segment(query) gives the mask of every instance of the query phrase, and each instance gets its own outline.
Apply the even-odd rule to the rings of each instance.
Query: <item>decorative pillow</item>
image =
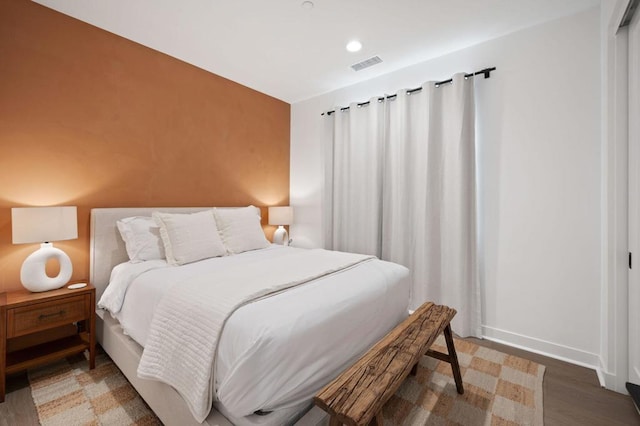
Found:
[[[225,248],[220,238],[212,210],[205,211],[189,214],[178,214],[154,212],[153,217],[160,228],[160,234],[164,245],[167,261],[170,265],[180,265],[208,258],[222,256],[226,254]]]
[[[165,259],[165,251],[158,226],[152,217],[135,216],[121,219],[116,222],[117,227],[125,244],[127,253],[131,262],[135,263],[150,260]]]
[[[269,243],[264,234],[260,222],[259,210],[255,206],[250,206],[245,208],[231,209],[214,209],[214,213],[220,234],[228,252],[235,254],[241,253],[245,251],[258,249],[268,247]]]

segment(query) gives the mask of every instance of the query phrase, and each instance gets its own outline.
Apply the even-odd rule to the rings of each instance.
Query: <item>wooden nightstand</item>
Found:
[[[5,394],[6,376],[42,364],[67,357],[85,350],[89,350],[89,365],[92,370],[95,366],[95,288],[90,285],[80,289],[70,290],[66,286],[60,289],[39,293],[34,293],[24,290],[0,294],[0,402],[4,402]],[[29,340],[60,328],[75,324],[75,328],[70,335],[33,346],[29,344]]]

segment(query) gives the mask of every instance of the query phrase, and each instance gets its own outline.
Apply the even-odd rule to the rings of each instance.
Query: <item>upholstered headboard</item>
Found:
[[[155,207],[136,207],[132,208],[99,208],[91,210],[90,237],[90,283],[96,287],[96,302],[100,298],[109,281],[112,268],[118,264],[128,261],[128,256],[122,239],[116,225],[117,220],[127,217],[136,216],[151,216],[152,212],[157,211],[176,213],[190,213],[210,209],[212,207],[175,207],[171,208]],[[260,216],[260,209],[256,207],[257,213]],[[225,207],[225,209],[232,209],[238,207]]]

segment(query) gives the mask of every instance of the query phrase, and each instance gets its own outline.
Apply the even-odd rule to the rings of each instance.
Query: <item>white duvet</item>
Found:
[[[258,410],[269,411],[293,406],[310,399],[317,391],[406,316],[409,295],[408,272],[405,267],[377,260],[373,260],[241,307],[229,318],[219,339],[218,356],[215,372],[216,395],[227,411],[237,417],[249,415]],[[99,303],[118,318],[127,334],[145,346],[156,306],[171,287],[192,277],[265,259],[281,257],[284,250],[294,252],[291,248],[272,248],[212,259],[178,267],[169,267],[162,261],[145,262],[140,264],[123,264],[113,270],[112,281]]]

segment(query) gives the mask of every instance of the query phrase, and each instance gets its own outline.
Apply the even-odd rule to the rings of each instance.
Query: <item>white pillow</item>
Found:
[[[264,248],[270,245],[264,234],[260,222],[259,210],[255,206],[250,206],[245,208],[231,209],[214,209],[214,213],[220,234],[228,252],[236,254],[246,251]]]
[[[189,214],[177,214],[154,212],[153,217],[160,228],[160,234],[164,244],[167,262],[172,265],[180,265],[208,258],[222,256],[226,254],[225,248],[220,238],[212,210],[205,211]]]
[[[165,259],[165,251],[158,226],[152,217],[135,216],[121,219],[116,222],[117,227],[125,244],[127,253],[131,262],[135,263],[150,260]]]

